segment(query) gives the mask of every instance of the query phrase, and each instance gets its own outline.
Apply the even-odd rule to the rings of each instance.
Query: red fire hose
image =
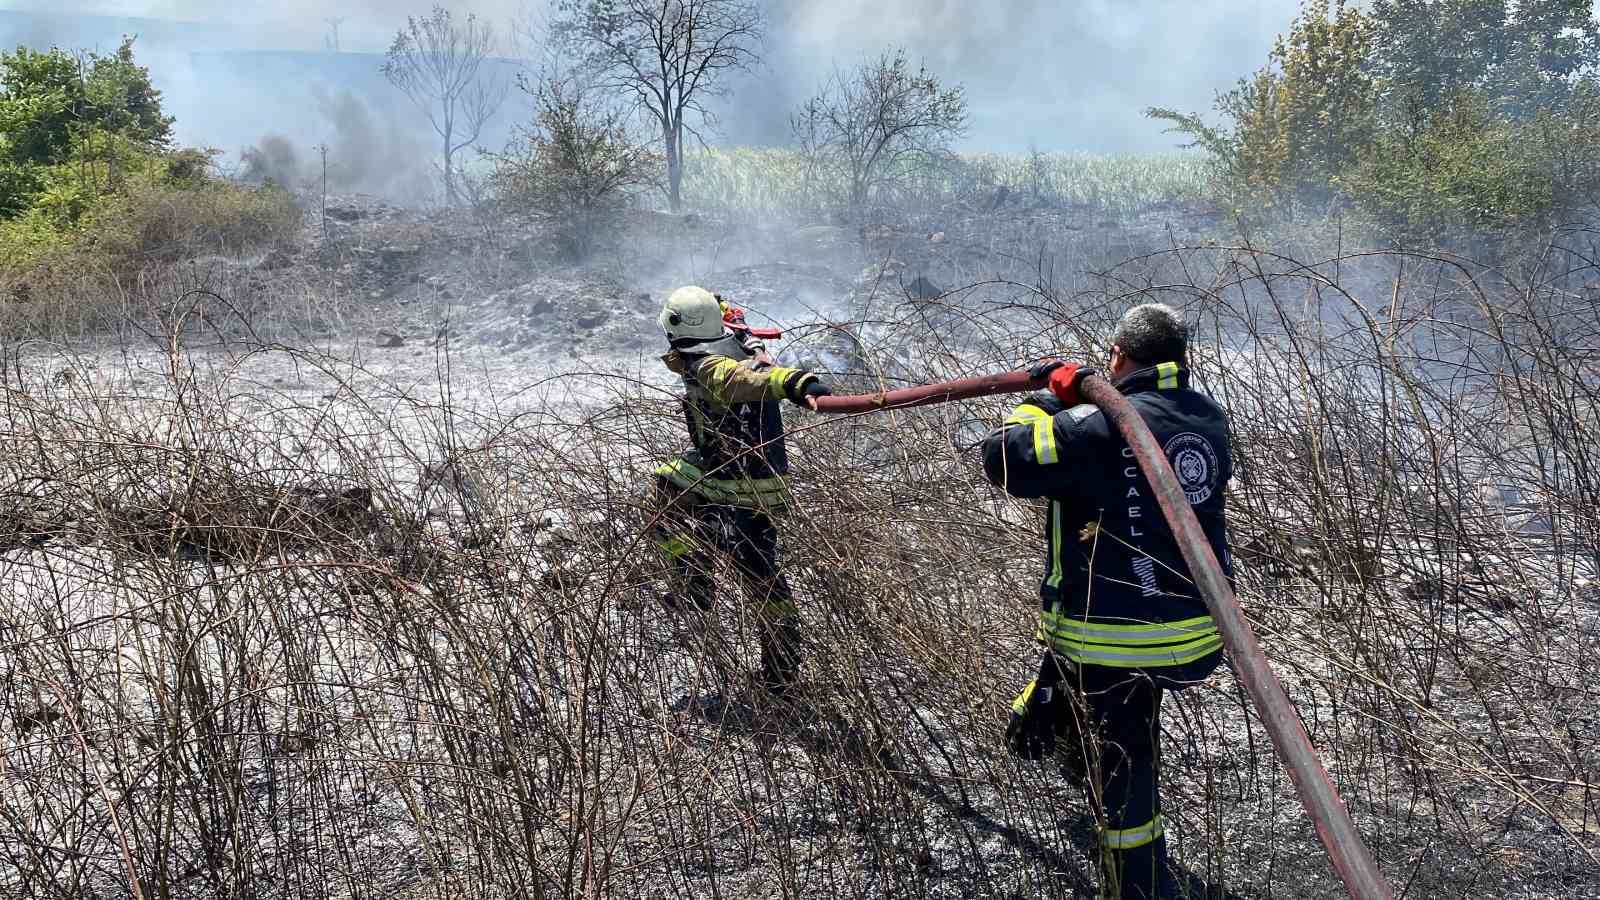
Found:
[[[1091,374],[1078,383],[1083,398],[1101,408],[1125,439],[1153,489],[1191,573],[1224,639],[1235,672],[1249,693],[1336,870],[1354,900],[1390,900],[1394,897],[1319,759],[1284,688],[1270,666],[1161,447],[1127,399],[1103,377]],[[819,412],[845,413],[909,407],[1040,388],[1044,382],[1031,379],[1026,372],[1015,372],[873,394],[817,398],[816,407]]]
[[[817,411],[832,413],[856,413],[890,409],[900,409],[1006,393],[1016,393],[1043,388],[1044,380],[1033,380],[1025,370],[1003,374],[970,378],[867,395],[835,396],[819,397],[815,402]]]

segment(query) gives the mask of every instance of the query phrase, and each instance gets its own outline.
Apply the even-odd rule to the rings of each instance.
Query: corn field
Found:
[[[1210,174],[1206,160],[1197,154],[1116,155],[1043,152],[1030,154],[959,154],[917,173],[913,189],[917,199],[938,204],[978,196],[989,198],[1002,186],[1024,204],[1081,208],[1119,215],[1162,204],[1192,202],[1203,196]],[[801,152],[789,149],[737,148],[707,150],[686,157],[684,181],[685,201],[693,208],[743,213],[812,212],[843,189],[820,181]]]

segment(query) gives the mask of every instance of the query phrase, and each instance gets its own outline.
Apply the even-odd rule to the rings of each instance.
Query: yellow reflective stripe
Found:
[[[1063,579],[1062,542],[1061,536],[1062,530],[1062,508],[1059,501],[1051,500],[1050,505],[1052,524],[1051,570],[1046,582],[1047,586],[1054,588],[1059,587]]]
[[[1129,850],[1151,843],[1164,834],[1164,818],[1158,815],[1150,821],[1137,827],[1126,829],[1103,829],[1101,833],[1101,842],[1106,848],[1116,850]]]
[[[1158,379],[1158,389],[1174,389],[1178,387],[1178,377],[1179,365],[1175,362],[1162,362],[1157,365]]]
[[[1020,694],[1012,701],[1011,708],[1013,712],[1020,715],[1026,712],[1027,705],[1031,698],[1036,688],[1036,679],[1030,681]]]
[[[1193,643],[1147,648],[1120,647],[1112,645],[1085,644],[1047,635],[1042,638],[1056,651],[1075,663],[1120,668],[1141,668],[1186,665],[1223,648],[1222,637],[1218,635]]]
[[[1058,461],[1057,448],[1054,432],[1054,423],[1052,419],[1035,420],[1032,426],[1034,442],[1035,458],[1039,464],[1053,464]]]
[[[674,536],[660,543],[658,547],[669,560],[676,560],[692,552],[694,548],[693,544],[685,538],[678,536]]]
[[[1042,408],[1034,404],[1024,403],[1015,408],[1010,416],[1006,419],[1005,424],[1030,424],[1040,419],[1050,419],[1049,414]]]
[[[1053,425],[1053,417],[1041,407],[1030,403],[1024,403],[1015,408],[1012,413],[1003,423],[1007,426],[1017,425],[1030,427],[1032,431],[1036,463],[1041,464],[1052,464],[1058,461],[1058,454]]]
[[[660,466],[655,471],[656,475],[663,477],[676,486],[691,490],[710,501],[745,506],[759,505],[772,506],[785,505],[790,497],[787,481],[780,477],[728,479],[707,478],[699,468],[679,458]]]
[[[1046,629],[1063,637],[1075,638],[1081,642],[1133,646],[1167,643],[1186,643],[1216,634],[1218,628],[1210,615],[1168,623],[1125,625],[1100,621],[1090,622],[1047,612],[1042,614]]]
[[[788,399],[785,388],[788,378],[798,371],[794,368],[774,365],[766,373],[768,377],[768,395],[774,399]]]

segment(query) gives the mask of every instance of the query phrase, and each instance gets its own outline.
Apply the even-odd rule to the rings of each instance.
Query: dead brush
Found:
[[[833,421],[790,413],[796,506],[782,519],[783,554],[806,625],[802,704],[774,708],[747,691],[758,624],[731,587],[708,615],[663,608],[648,473],[683,441],[676,405],[652,385],[594,375],[577,402],[444,401],[394,389],[339,359],[261,344],[207,357],[176,334],[132,372],[37,378],[36,358],[9,367],[0,450],[6,532],[0,536],[0,891],[21,898],[113,897],[1071,896],[1092,892],[1094,813],[1049,767],[1014,762],[1000,744],[1006,704],[1033,666],[1041,523],[1035,506],[1001,498],[983,482],[971,447],[1009,408],[1006,399]],[[1592,685],[1598,612],[1579,586],[1596,566],[1596,319],[1580,288],[1595,274],[1486,274],[1461,261],[1394,254],[1303,263],[1244,248],[1179,248],[1105,273],[1095,292],[1071,293],[1042,276],[1004,305],[885,306],[865,352],[926,361],[933,377],[1006,367],[1043,352],[1086,356],[1126,304],[1147,296],[1177,303],[1210,334],[1193,362],[1200,384],[1230,409],[1239,459],[1231,505],[1239,593],[1307,726],[1396,887],[1415,895],[1563,896],[1600,881]],[[1194,896],[1337,896],[1339,890],[1251,711],[1227,673],[1169,700],[1163,751],[1168,830]],[[238,357],[274,352],[340,383],[323,404],[261,394]],[[1488,503],[1484,483],[1517,487],[1526,509]]]

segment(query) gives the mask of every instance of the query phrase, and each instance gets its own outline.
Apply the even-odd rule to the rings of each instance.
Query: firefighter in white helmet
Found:
[[[662,361],[683,379],[685,412],[692,448],[656,470],[661,550],[672,568],[674,586],[670,599],[706,612],[715,598],[716,584],[711,572],[714,551],[729,556],[749,598],[757,605],[762,650],[760,685],[771,694],[783,695],[794,683],[801,660],[798,617],[789,586],[778,565],[777,536],[773,515],[788,505],[787,462],[779,400],[814,409],[814,399],[831,393],[814,373],[777,365],[759,340],[744,326],[742,313],[702,287],[688,286],[675,290],[665,302],[658,320],[671,348]]]

